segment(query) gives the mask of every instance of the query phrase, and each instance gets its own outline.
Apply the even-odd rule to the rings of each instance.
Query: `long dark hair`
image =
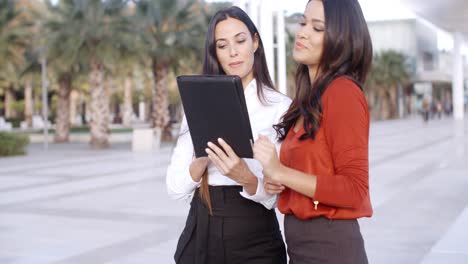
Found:
[[[237,19],[244,23],[250,32],[252,39],[258,38],[258,47],[254,54],[253,76],[256,80],[257,86],[257,96],[262,103],[266,104],[266,102],[263,89],[270,89],[277,90],[271,79],[267,65],[264,48],[261,38],[255,25],[248,15],[240,8],[236,6],[232,6],[220,10],[213,16],[208,26],[205,44],[205,52],[203,66],[203,74],[226,74],[223,69],[216,55],[215,32],[216,25],[220,22],[229,18]]]
[[[284,140],[289,130],[294,127],[297,120],[302,116],[304,119],[303,126],[306,132],[299,138],[302,140],[309,138],[314,139],[317,132],[320,127],[322,114],[322,106],[321,97],[330,83],[335,79],[339,77],[345,77],[350,79],[357,83],[361,89],[366,80],[372,61],[372,44],[367,25],[360,6],[357,0],[320,0],[323,2],[325,19],[325,31],[323,49],[314,80],[310,80],[308,65],[301,64],[298,66],[295,79],[296,85],[296,94],[288,110],[284,115],[281,123],[274,126],[280,140]],[[313,1],[309,0],[308,4]]]
[[[218,23],[229,18],[237,19],[244,23],[250,32],[252,39],[256,37],[258,38],[258,47],[254,54],[253,75],[256,80],[257,86],[257,96],[262,104],[268,104],[264,94],[264,89],[269,89],[276,90],[276,89],[270,77],[267,65],[263,44],[257,29],[255,25],[247,14],[241,9],[235,6],[231,6],[220,10],[213,16],[208,26],[205,44],[205,52],[203,66],[203,74],[226,75],[216,55],[215,36],[215,28]],[[205,169],[199,191],[200,197],[207,207],[211,215],[212,213],[212,209],[208,181],[208,174]]]

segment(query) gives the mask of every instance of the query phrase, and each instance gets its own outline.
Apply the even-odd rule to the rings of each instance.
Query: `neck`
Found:
[[[250,82],[253,80],[253,74],[251,74],[253,73],[249,74],[243,78],[242,78],[241,82],[242,80],[243,89],[245,90]]]
[[[313,83],[317,74],[317,66],[313,65],[309,65],[308,68],[309,70],[309,74],[310,82]]]

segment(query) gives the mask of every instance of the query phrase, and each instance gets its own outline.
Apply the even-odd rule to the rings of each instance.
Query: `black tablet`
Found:
[[[252,147],[253,139],[251,127],[243,89],[241,80],[239,76],[223,75],[186,75],[177,77],[177,83],[193,143],[196,157],[202,157],[207,155],[205,150],[209,141],[219,146],[217,139],[222,138],[229,144],[237,155],[242,158],[253,158],[253,154]]]

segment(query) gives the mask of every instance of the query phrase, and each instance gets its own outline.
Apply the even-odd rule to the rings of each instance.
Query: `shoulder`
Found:
[[[265,96],[266,102],[270,105],[283,108],[285,107],[289,107],[292,101],[289,97],[285,95],[278,91],[274,90],[270,88],[266,88],[263,90]]]
[[[363,95],[363,91],[361,89],[355,82],[345,77],[338,77],[331,82],[326,89],[325,93],[324,91],[324,96],[343,96],[341,95],[356,96]]]
[[[338,77],[331,82],[326,89],[322,97],[323,104],[331,100],[334,102],[332,103],[345,104],[351,103],[354,101],[366,102],[364,93],[358,85],[353,81],[345,77]]]

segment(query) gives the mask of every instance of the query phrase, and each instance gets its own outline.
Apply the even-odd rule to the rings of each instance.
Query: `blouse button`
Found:
[[[314,203],[314,208],[316,211],[319,203],[318,201],[317,201],[312,202]]]

